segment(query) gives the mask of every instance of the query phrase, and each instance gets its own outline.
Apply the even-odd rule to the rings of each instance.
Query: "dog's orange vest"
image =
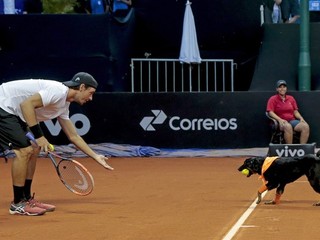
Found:
[[[266,158],[263,164],[261,172],[261,177],[260,175],[259,179],[260,177],[265,185],[267,183],[263,175],[264,173],[276,159],[280,158],[278,157],[266,157]]]

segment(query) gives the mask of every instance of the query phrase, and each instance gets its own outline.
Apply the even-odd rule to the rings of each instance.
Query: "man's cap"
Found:
[[[81,84],[85,84],[96,89],[98,87],[98,83],[97,82],[93,77],[93,76],[85,72],[78,72],[80,73],[76,73],[70,81],[61,82],[68,87],[75,87],[80,85]]]
[[[283,85],[287,86],[287,84],[285,80],[278,80],[276,86],[278,88],[282,85]]]

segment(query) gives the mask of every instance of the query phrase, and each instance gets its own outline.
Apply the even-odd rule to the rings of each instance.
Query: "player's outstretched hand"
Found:
[[[105,168],[109,170],[114,170],[114,168],[109,165],[106,161],[107,159],[108,161],[108,158],[102,155],[98,155],[96,159],[96,161],[100,164]]]

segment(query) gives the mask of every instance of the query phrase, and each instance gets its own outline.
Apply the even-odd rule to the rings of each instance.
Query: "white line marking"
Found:
[[[258,227],[256,225],[242,225],[241,228],[251,228]]]
[[[253,202],[249,207],[243,214],[235,224],[225,236],[223,239],[224,240],[231,240],[235,235],[239,229],[246,220],[250,215],[256,207],[257,205],[256,203],[257,199],[253,201]],[[262,199],[263,199],[267,192],[266,190],[262,195]]]

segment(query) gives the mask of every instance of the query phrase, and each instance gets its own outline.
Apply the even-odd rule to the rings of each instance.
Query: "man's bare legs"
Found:
[[[284,134],[284,139],[286,144],[292,144],[293,140],[293,129],[290,123],[285,123],[285,125],[284,123],[280,129],[283,130]]]
[[[283,125],[284,137],[285,143],[288,144],[292,144],[293,142],[293,131],[298,132],[300,133],[300,144],[305,144],[308,142],[310,131],[309,125],[305,122],[300,122],[300,123],[296,125],[295,129],[293,130],[291,124],[287,123]]]
[[[300,144],[306,144],[308,142],[310,131],[309,125],[305,122],[301,122],[295,127],[294,131],[299,132],[300,132]]]
[[[14,191],[14,201],[17,202],[21,201],[25,197],[30,197],[31,194],[30,191],[32,181],[35,171],[37,158],[39,153],[39,149],[30,146],[28,147],[14,150],[16,156],[13,160],[12,167],[12,180]],[[28,186],[27,192],[25,192],[25,185],[27,181],[29,181]]]

